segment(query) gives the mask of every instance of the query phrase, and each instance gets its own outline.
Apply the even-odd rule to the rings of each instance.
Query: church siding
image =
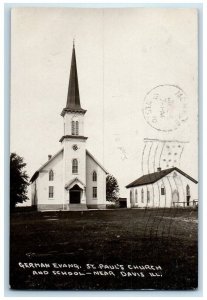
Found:
[[[90,208],[105,208],[106,206],[106,175],[105,173],[99,165],[87,154],[86,155],[86,183],[87,189],[86,187],[87,206]],[[95,200],[93,197],[93,187],[97,187],[97,197]],[[96,171],[97,175],[97,180],[95,183],[93,180],[93,172]]]
[[[85,173],[86,175],[86,170],[85,155],[86,157],[85,150],[85,142],[80,140],[75,141],[72,139],[66,139],[64,142],[64,155],[65,173],[64,175],[65,179],[64,180],[65,184],[70,181],[71,181],[77,177],[85,184],[86,184]],[[78,163],[78,172],[76,173],[72,173],[72,163],[73,159],[77,159]],[[73,144],[77,144],[79,149],[75,152],[72,148]],[[69,192],[65,193],[65,201],[67,204],[68,198],[68,193]]]
[[[62,172],[62,161],[63,156],[62,151],[61,153],[45,166],[39,173],[39,175],[35,182],[33,182],[33,192],[35,188],[35,184],[36,184],[37,196],[38,201],[38,205],[37,205],[39,210],[46,209],[51,209],[61,205],[63,205],[62,188],[63,183]],[[54,188],[54,196],[53,198],[49,198],[49,186],[53,186]],[[49,181],[49,171],[53,169],[54,175],[54,179],[53,181]],[[33,194],[33,198],[34,200],[34,196]]]

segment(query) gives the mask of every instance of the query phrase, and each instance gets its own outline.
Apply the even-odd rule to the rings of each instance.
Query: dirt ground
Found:
[[[111,290],[136,289],[185,290],[197,288],[197,239],[198,219],[196,210],[179,208],[163,209],[122,209],[61,212],[16,212],[11,215],[10,240],[10,284],[12,289],[46,289],[59,290],[63,289],[78,290]]]

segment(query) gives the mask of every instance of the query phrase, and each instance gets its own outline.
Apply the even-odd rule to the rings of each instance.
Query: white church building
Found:
[[[130,203],[129,207],[135,208],[158,207],[183,207],[196,206],[198,203],[198,190],[197,181],[176,167],[166,169],[162,170],[159,167],[156,172],[144,175],[127,185],[126,188],[130,190],[129,200],[130,198]]]
[[[106,179],[107,171],[86,148],[86,144],[87,138],[84,134],[84,116],[86,112],[81,106],[80,101],[76,59],[75,48],[73,44],[69,84],[66,107],[62,111],[61,115],[64,122],[64,133],[60,140],[61,144],[61,149],[53,156],[48,155],[48,161],[37,170],[31,178],[31,197],[32,205],[39,210],[78,210],[94,208],[103,209],[106,207]]]

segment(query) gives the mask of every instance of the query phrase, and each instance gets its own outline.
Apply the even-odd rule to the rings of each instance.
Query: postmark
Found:
[[[181,126],[188,118],[187,111],[187,98],[185,93],[179,86],[166,84],[164,85],[160,85],[155,87],[149,91],[146,95],[144,99],[143,110],[143,114],[146,121],[151,127],[155,129],[160,131],[169,132],[175,130]]]

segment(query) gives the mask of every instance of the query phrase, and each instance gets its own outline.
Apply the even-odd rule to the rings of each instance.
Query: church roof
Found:
[[[108,173],[108,172],[95,158],[88,150],[86,150],[86,154],[90,156],[99,166],[107,175]]]
[[[44,164],[34,173],[30,180],[31,183],[35,181],[38,177],[39,176],[39,172],[46,166],[55,158],[63,151],[63,148],[60,150],[54,155]]]
[[[173,168],[166,169],[152,173],[145,175],[142,176],[137,179],[126,186],[126,188],[135,187],[150,184],[152,184],[156,182],[164,177],[170,173],[175,170],[195,183],[199,183],[197,181],[188,175],[187,174],[176,167],[171,167]]]
[[[72,57],[71,61],[71,65],[69,81],[68,92],[66,106],[63,110],[61,114],[63,116],[66,114],[64,113],[68,111],[75,112],[80,112],[84,113],[87,111],[81,108],[79,90],[78,78],[77,69],[76,58],[75,47],[73,43]]]
[[[45,167],[54,159],[62,152],[65,150],[63,148],[60,150],[54,155],[44,164],[34,173],[30,180],[31,183],[35,181],[38,177],[39,176],[39,172]],[[87,149],[86,151],[86,155],[89,155],[99,166],[107,175],[109,173],[106,170],[95,158]]]

